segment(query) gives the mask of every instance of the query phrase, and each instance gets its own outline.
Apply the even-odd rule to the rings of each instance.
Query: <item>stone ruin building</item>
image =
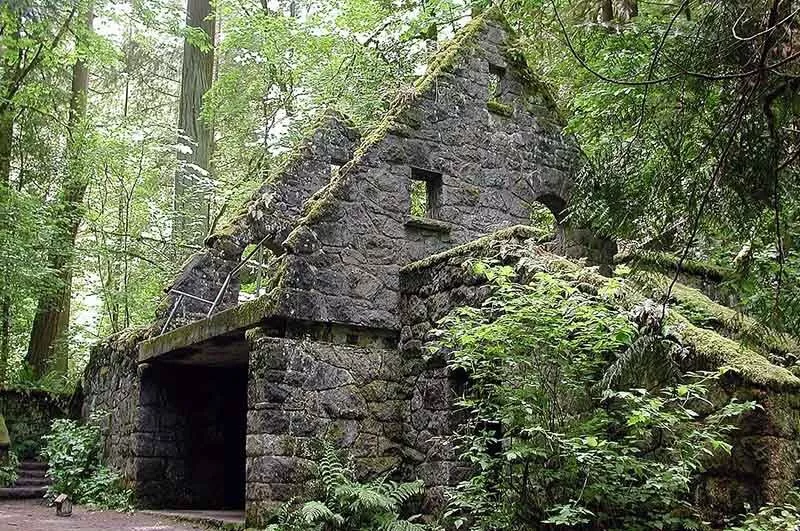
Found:
[[[513,47],[513,36],[502,18],[489,11],[466,26],[435,57],[424,76],[396,100],[378,129],[363,137],[340,116],[330,113],[292,159],[265,183],[230,225],[208,238],[204,249],[192,256],[174,283],[152,326],[113,337],[95,347],[84,377],[84,415],[101,414],[109,463],[124,473],[142,506],[161,508],[246,508],[248,524],[255,525],[278,503],[303,494],[314,439],[327,439],[350,451],[361,474],[388,472],[424,479],[433,505],[438,487],[460,480],[465,470],[435,438],[452,432],[455,379],[442,361],[422,356],[426,334],[451,307],[482,301],[488,290],[459,267],[467,254],[478,255],[504,242],[532,241],[538,234],[528,226],[533,202],[547,206],[560,224],[548,249],[604,266],[610,263],[616,245],[568,225],[565,218],[580,157],[575,142],[566,136],[551,98]],[[240,281],[235,272],[241,260],[254,246],[271,251],[260,296],[240,304]],[[749,439],[784,437],[777,453],[762,456],[749,475],[757,476],[798,451],[793,439],[799,423],[787,422],[780,433],[748,432]],[[412,211],[412,190],[424,190],[424,216]],[[781,478],[763,476],[755,483],[776,482]]]

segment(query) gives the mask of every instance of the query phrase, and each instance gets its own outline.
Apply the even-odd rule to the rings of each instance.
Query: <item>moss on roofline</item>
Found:
[[[666,324],[674,329],[681,338],[685,346],[689,347],[701,362],[710,366],[724,367],[753,384],[778,390],[800,391],[800,379],[788,370],[772,363],[763,355],[731,339],[724,337],[717,332],[696,326],[680,312],[680,308],[669,308]],[[539,247],[530,249],[524,256],[533,259],[526,262],[526,267],[533,265],[554,274],[565,274],[578,282],[590,285],[625,309],[631,309],[643,302],[646,298],[632,283],[623,280],[606,278],[565,258],[553,254]]]
[[[163,334],[141,342],[139,346],[139,362],[144,362],[179,349],[200,343],[214,337],[235,331],[248,328],[260,322],[269,317],[277,315],[282,298],[285,293],[285,277],[286,265],[284,260],[277,262],[272,288],[264,295],[254,300],[243,303],[215,314],[209,318],[196,321]]]
[[[489,20],[498,21],[508,26],[499,7],[492,7],[477,17],[456,33],[455,37],[440,50],[432,59],[425,74],[414,83],[410,90],[402,91],[396,96],[384,118],[372,131],[365,135],[350,161],[343,165],[327,185],[313,195],[305,204],[302,217],[297,226],[289,235],[284,243],[287,248],[292,249],[297,242],[300,227],[312,224],[323,218],[334,207],[336,195],[348,185],[353,176],[353,170],[372,147],[385,138],[396,125],[402,115],[416,99],[428,92],[442,74],[453,67],[466,49],[473,43],[476,36]]]
[[[505,229],[502,229],[467,243],[430,256],[422,260],[410,263],[400,269],[400,274],[408,274],[417,272],[446,261],[454,257],[466,255],[482,255],[489,249],[499,242],[513,240],[524,241],[532,238],[539,241],[543,238],[552,235],[546,231],[531,226],[521,225],[516,225]]]
[[[357,128],[350,118],[336,110],[331,108],[325,108],[311,123],[308,127],[308,131],[298,143],[293,150],[284,156],[273,166],[267,170],[267,174],[258,189],[253,192],[250,198],[233,217],[206,238],[207,246],[216,239],[235,236],[240,229],[239,223],[248,218],[250,214],[249,206],[260,202],[265,184],[279,184],[293,167],[303,163],[309,155],[314,136],[320,131],[336,124],[340,124],[348,129],[356,131]]]
[[[792,336],[780,333],[735,310],[722,305],[712,300],[697,289],[676,282],[671,292],[671,297],[676,303],[682,314],[693,324],[702,327],[723,328],[727,333],[751,347],[770,353],[785,355],[789,354],[800,355],[800,342]],[[643,289],[654,292],[654,298],[662,298],[671,280],[661,273],[633,275],[632,280]]]
[[[631,263],[638,265],[655,269],[661,272],[673,272],[677,270],[680,262],[680,258],[670,253],[654,251],[643,251],[633,251],[627,254],[619,256],[615,259],[615,263]],[[680,272],[705,278],[716,281],[722,281],[732,277],[733,271],[729,269],[702,261],[687,259],[681,264]]]

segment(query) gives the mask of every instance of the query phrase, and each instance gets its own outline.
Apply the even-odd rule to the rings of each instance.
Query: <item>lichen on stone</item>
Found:
[[[507,117],[511,117],[513,114],[513,106],[503,103],[497,100],[492,99],[487,102],[487,109],[492,113]]]

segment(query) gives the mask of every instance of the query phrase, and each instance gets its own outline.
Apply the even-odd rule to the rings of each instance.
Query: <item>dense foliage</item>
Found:
[[[67,494],[76,503],[105,508],[124,509],[131,506],[132,492],[124,486],[121,475],[102,464],[101,432],[97,426],[91,423],[81,424],[69,419],[58,419],[53,421],[50,434],[44,436],[45,446],[42,451],[42,455],[48,462],[47,476],[53,480],[49,490],[51,494]]]
[[[335,107],[365,131],[377,123],[395,95],[407,90],[431,53],[490,1],[296,0],[220,0],[204,4],[214,13],[211,34],[186,22],[186,6],[177,0],[93,1],[16,0],[0,2],[0,385],[66,390],[75,385],[93,340],[151,320],[164,286],[202,241],[178,229],[184,221],[213,231],[235,214],[241,202],[277,169],[326,107]],[[792,2],[777,0],[642,2],[635,0],[509,0],[499,5],[518,36],[517,50],[550,88],[564,119],[565,131],[576,136],[586,158],[569,218],[619,240],[625,250],[651,249],[675,254],[678,266],[696,258],[714,263],[739,307],[777,330],[800,331],[800,232],[799,13]],[[463,406],[474,414],[454,442],[481,473],[456,491],[453,517],[486,529],[540,524],[626,528],[698,526],[700,519],[689,500],[690,478],[702,469],[705,454],[725,451],[730,418],[748,405],[732,403],[708,416],[700,405],[714,382],[713,374],[677,381],[682,349],[665,330],[641,330],[602,295],[581,290],[573,280],[541,273],[533,285],[514,284],[507,269],[477,265],[497,282],[497,291],[482,309],[462,310],[449,318],[440,346],[452,351],[452,368],[470,376]],[[46,451],[57,487],[86,502],[124,506],[127,494],[117,489],[118,477],[100,465],[97,428],[57,422]],[[289,526],[317,510],[313,525],[352,520],[362,526],[390,522],[406,487],[385,483],[357,486],[345,472],[322,477],[331,486],[317,505],[285,514]],[[182,104],[192,80],[181,79],[187,48],[213,54],[213,81],[194,107]],[[212,134],[209,167],[192,167],[187,158],[199,145],[177,126],[188,107]],[[178,174],[189,168],[200,205],[192,214],[178,209]],[[743,521],[744,530],[797,515],[789,505],[766,508]],[[424,213],[421,190],[414,195],[414,213]],[[378,505],[362,505],[356,491]]]
[[[637,329],[629,315],[621,313],[612,293],[597,293],[581,288],[578,280],[538,271],[528,284],[516,282],[514,268],[477,262],[473,269],[494,281],[494,294],[479,308],[461,308],[442,321],[444,331],[433,352],[447,352],[451,370],[466,375],[466,388],[460,402],[464,416],[453,442],[461,457],[475,466],[476,474],[454,491],[451,513],[462,527],[473,529],[546,529],[558,527],[631,530],[700,528],[704,518],[692,502],[692,484],[713,456],[731,451],[726,438],[737,416],[755,406],[733,400],[714,409],[707,397],[717,374],[689,374],[679,383],[664,385],[673,375],[665,370],[651,390],[627,386],[607,387],[609,370],[634,376],[641,386],[644,364],[633,362],[628,354],[642,335],[661,332]],[[659,349],[652,354],[669,355],[658,342],[651,342],[646,348]],[[641,357],[650,367],[652,358]]]
[[[18,470],[19,459],[15,451],[9,451],[4,457],[0,458],[0,488],[11,486],[16,480],[18,476]]]

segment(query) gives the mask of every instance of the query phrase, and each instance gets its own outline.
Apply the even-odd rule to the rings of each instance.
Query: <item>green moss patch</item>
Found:
[[[674,272],[678,270],[680,259],[674,255],[669,253],[652,251],[636,251],[619,257],[615,261],[619,263],[629,263],[642,268],[655,270],[664,273]],[[722,281],[731,278],[734,271],[702,261],[687,259],[680,266],[680,272],[715,281]]]
[[[697,326],[714,328],[742,342],[748,346],[765,352],[784,356],[789,354],[800,355],[800,344],[796,338],[773,330],[748,316],[715,302],[698,290],[676,282],[670,294],[677,308],[688,321]],[[667,276],[656,274],[634,274],[632,280],[645,290],[653,293],[654,298],[662,298],[671,281]]]
[[[489,100],[487,103],[487,109],[491,112],[502,116],[509,117],[513,116],[513,106],[506,104],[496,100]]]
[[[407,265],[400,270],[401,274],[409,274],[429,268],[439,263],[445,262],[455,257],[462,256],[485,256],[487,250],[495,247],[498,243],[515,240],[519,242],[531,239],[539,240],[551,235],[545,231],[530,226],[518,225],[503,229],[468,243],[454,247],[443,252],[432,255],[422,260]]]

